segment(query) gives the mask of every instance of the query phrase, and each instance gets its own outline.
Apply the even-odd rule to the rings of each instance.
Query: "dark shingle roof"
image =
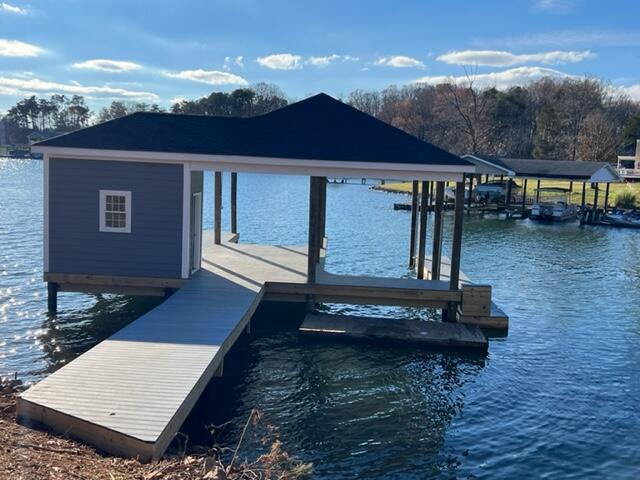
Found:
[[[483,155],[474,155],[475,157],[483,159],[490,162],[495,165],[514,172],[516,177],[548,178],[587,181],[598,171],[610,164],[603,162],[594,162],[563,160],[514,159]]]
[[[469,166],[469,162],[368,115],[325,94],[319,94],[270,113],[248,118],[150,113],[137,113],[41,142],[38,146],[182,153],[347,161]]]

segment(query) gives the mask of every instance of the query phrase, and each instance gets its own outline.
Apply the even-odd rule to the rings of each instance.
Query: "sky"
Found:
[[[114,100],[154,102],[166,107],[177,100],[198,98],[213,91],[226,91],[260,82],[276,84],[293,100],[320,92],[343,98],[355,89],[381,89],[394,84],[400,86],[420,82],[463,81],[470,71],[478,84],[502,88],[530,82],[544,76],[591,76],[610,82],[612,89],[640,100],[640,0],[487,0],[407,1],[195,0],[110,0],[0,0],[0,113],[27,95],[83,94],[92,108],[98,109]]]

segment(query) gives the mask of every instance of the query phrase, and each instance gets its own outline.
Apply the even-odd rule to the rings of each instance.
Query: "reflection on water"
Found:
[[[186,427],[195,442],[207,443],[201,424],[232,422],[222,440],[230,441],[252,407],[260,408],[281,431],[282,439],[290,453],[315,462],[318,478],[417,478],[440,477],[535,478],[636,478],[640,462],[640,232],[575,225],[543,225],[528,221],[508,221],[470,216],[465,223],[462,269],[474,280],[492,285],[496,301],[511,317],[509,336],[491,340],[488,357],[482,358],[396,346],[300,341],[294,328],[301,315],[286,309],[262,310],[259,327],[225,363],[225,377],[212,383]],[[46,315],[45,287],[41,280],[41,162],[0,160],[0,375],[17,372],[26,379],[38,379],[154,306],[158,300],[62,293],[59,300],[60,312],[54,319]],[[407,277],[408,212],[395,212],[391,205],[404,197],[371,191],[362,185],[328,185],[329,272]],[[267,177],[239,175],[239,225],[243,242],[305,243],[306,239],[308,181],[297,177]],[[429,318],[433,311],[332,305],[331,310]],[[211,228],[211,176],[206,175],[205,227]]]

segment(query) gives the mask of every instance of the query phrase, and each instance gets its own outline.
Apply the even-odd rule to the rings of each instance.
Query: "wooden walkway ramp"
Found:
[[[35,421],[82,440],[112,454],[139,458],[144,461],[162,456],[212,376],[221,371],[225,354],[246,327],[263,296],[271,299],[304,301],[309,294],[316,295],[317,301],[399,305],[445,305],[449,301],[461,301],[460,291],[448,291],[446,282],[405,279],[335,276],[320,270],[317,285],[306,284],[307,247],[241,244],[226,241],[221,245],[214,245],[210,232],[204,232],[202,269],[178,291],[163,303],[91,349],[22,394],[18,401],[18,417],[23,422]]]

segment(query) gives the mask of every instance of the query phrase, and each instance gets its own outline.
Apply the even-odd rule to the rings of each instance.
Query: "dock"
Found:
[[[36,422],[88,442],[106,452],[148,461],[162,456],[211,378],[223,372],[225,354],[244,330],[248,328],[251,317],[262,299],[304,302],[310,294],[318,301],[344,302],[369,304],[429,306],[445,308],[448,302],[461,302],[461,292],[449,290],[446,281],[347,276],[328,274],[320,261],[315,285],[307,283],[307,247],[247,244],[235,243],[235,237],[224,235],[221,245],[214,245],[212,232],[206,231],[203,237],[202,269],[166,301],[28,390],[18,400],[19,420]]]
[[[417,319],[396,319],[342,315],[316,314],[308,314],[300,328],[300,332],[306,335],[325,335],[341,338],[351,338],[370,341],[378,341],[420,344],[458,349],[471,349],[486,353],[488,347],[488,341],[478,326],[449,322],[422,321]]]

